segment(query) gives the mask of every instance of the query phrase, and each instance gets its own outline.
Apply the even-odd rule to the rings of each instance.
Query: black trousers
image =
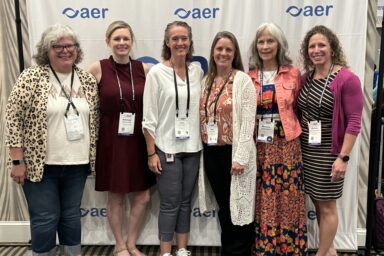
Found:
[[[246,256],[251,255],[251,252],[255,237],[254,223],[242,226],[234,225],[231,220],[230,211],[230,189],[231,177],[232,153],[232,145],[218,146],[210,146],[204,145],[204,164],[205,172],[212,188],[217,202],[219,206],[218,216],[222,232],[221,233],[221,256]]]

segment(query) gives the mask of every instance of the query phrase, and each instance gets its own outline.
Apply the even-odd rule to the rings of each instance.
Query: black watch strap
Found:
[[[23,163],[24,163],[26,162],[22,159],[18,159],[16,160],[12,160],[12,164],[15,165],[19,165]]]
[[[344,162],[348,162],[350,159],[349,155],[343,155],[339,154],[338,157],[339,158]]]

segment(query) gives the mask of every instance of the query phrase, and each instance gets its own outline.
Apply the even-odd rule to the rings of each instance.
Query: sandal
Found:
[[[132,256],[147,256],[141,252],[135,247],[136,248],[128,249],[129,254]]]
[[[113,256],[119,256],[119,254],[123,252],[127,252],[129,256],[130,254],[130,253],[126,248],[122,248],[117,250],[115,249],[114,253],[113,251]]]

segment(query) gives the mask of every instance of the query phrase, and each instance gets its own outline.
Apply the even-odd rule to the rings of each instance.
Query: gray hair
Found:
[[[279,66],[283,66],[292,64],[292,59],[288,55],[288,43],[284,34],[284,33],[279,26],[273,23],[262,23],[258,28],[256,32],[256,36],[252,42],[250,48],[251,55],[249,59],[249,63],[250,69],[257,67],[261,69],[263,62],[259,55],[257,48],[257,42],[263,32],[266,31],[277,41],[278,45],[277,54],[276,58]]]
[[[49,64],[48,52],[53,45],[65,37],[69,37],[73,39],[74,42],[78,45],[77,50],[77,57],[75,61],[75,65],[81,62],[83,58],[83,52],[80,46],[80,43],[78,37],[72,29],[68,25],[55,24],[44,31],[39,42],[36,44],[37,52],[33,57],[38,65],[44,65]]]

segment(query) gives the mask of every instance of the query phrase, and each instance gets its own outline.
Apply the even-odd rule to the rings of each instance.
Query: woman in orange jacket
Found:
[[[257,182],[255,223],[256,221],[255,255],[306,255],[307,248],[306,227],[305,196],[304,192],[302,166],[302,158],[300,142],[301,126],[296,114],[296,98],[298,94],[300,83],[300,73],[298,69],[291,65],[292,61],[288,55],[288,44],[283,32],[278,26],[272,23],[264,23],[257,30],[256,35],[251,47],[250,67],[254,69],[248,72],[257,90],[257,123],[255,135],[257,143]]]

